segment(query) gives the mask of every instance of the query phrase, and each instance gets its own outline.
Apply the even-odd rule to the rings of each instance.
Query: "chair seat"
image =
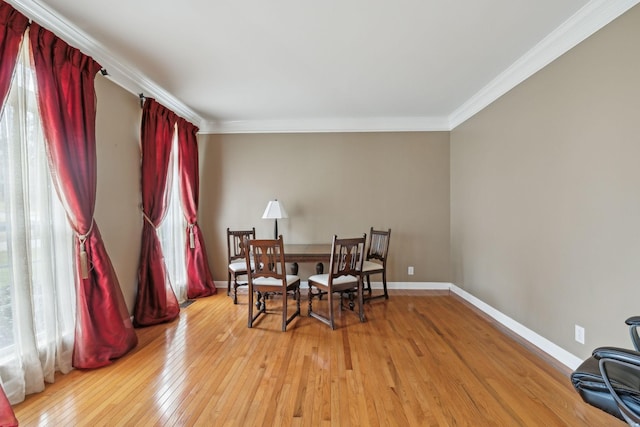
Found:
[[[269,277],[259,277],[253,280],[254,286],[282,286],[282,283],[280,279]],[[301,279],[295,275],[286,275],[287,286],[291,285],[299,281]]]
[[[246,272],[246,261],[242,261],[238,262],[234,262],[228,265],[230,266],[228,267],[230,271],[236,274]],[[254,266],[254,265],[252,261],[250,265],[253,270]]]
[[[231,272],[238,273],[245,272],[247,271],[246,267],[246,263],[247,262],[244,261],[240,262],[234,262],[228,265],[230,266],[228,267]]]
[[[375,262],[369,261],[364,261],[362,271],[365,273],[376,271],[380,270],[381,272],[384,268],[384,265]]]
[[[344,275],[346,276],[341,276],[333,280],[333,285],[339,285],[346,284],[358,281],[358,278],[352,275]],[[328,286],[329,274],[320,274],[318,275],[314,275],[309,277],[308,281],[310,282],[312,281],[321,285]]]

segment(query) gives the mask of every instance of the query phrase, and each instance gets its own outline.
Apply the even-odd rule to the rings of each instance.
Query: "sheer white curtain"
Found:
[[[172,287],[179,303],[183,303],[187,298],[187,281],[185,251],[185,236],[186,222],[182,210],[180,196],[180,186],[178,160],[178,143],[177,132],[175,132],[172,143],[171,157],[169,163],[169,169],[167,178],[168,204],[168,208],[165,217],[158,230],[167,269]]]
[[[44,381],[53,382],[56,369],[65,373],[70,370],[74,339],[75,309],[75,295],[72,256],[72,233],[50,179],[36,97],[34,75],[29,62],[29,43],[25,36],[10,92],[0,119],[0,377],[11,404],[23,401],[26,394],[44,390]]]

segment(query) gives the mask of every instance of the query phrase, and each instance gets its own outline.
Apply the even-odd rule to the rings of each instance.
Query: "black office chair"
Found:
[[[630,326],[630,334],[635,350],[612,347],[602,347],[594,350],[591,357],[583,362],[571,375],[572,384],[585,402],[621,419],[632,426],[640,427],[640,338],[638,331],[640,324],[640,316],[635,316],[626,320],[626,324]]]

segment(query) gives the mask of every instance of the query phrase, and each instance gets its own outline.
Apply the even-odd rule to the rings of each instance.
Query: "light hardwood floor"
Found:
[[[279,330],[280,316],[272,313],[248,330],[246,294],[240,295],[238,306],[221,289],[219,295],[198,300],[182,311],[179,319],[171,323],[137,330],[140,342],[136,350],[106,368],[90,371],[75,371],[58,377],[55,383],[13,408],[22,426],[393,426],[625,426],[621,421],[583,403],[570,384],[567,373],[509,335],[461,299],[446,292],[393,291],[388,301],[376,300],[366,304],[367,323],[360,323],[354,312],[344,311],[339,315],[335,332],[306,314],[306,303],[302,307],[303,315],[292,322],[285,334]],[[274,309],[281,301],[271,300]]]

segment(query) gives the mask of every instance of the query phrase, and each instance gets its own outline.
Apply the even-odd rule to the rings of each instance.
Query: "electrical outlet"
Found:
[[[575,327],[575,340],[580,343],[583,344],[585,343],[585,329],[582,327],[576,324]]]
[[[414,268],[413,266],[409,266],[408,269],[408,275],[413,275],[414,273]]]

